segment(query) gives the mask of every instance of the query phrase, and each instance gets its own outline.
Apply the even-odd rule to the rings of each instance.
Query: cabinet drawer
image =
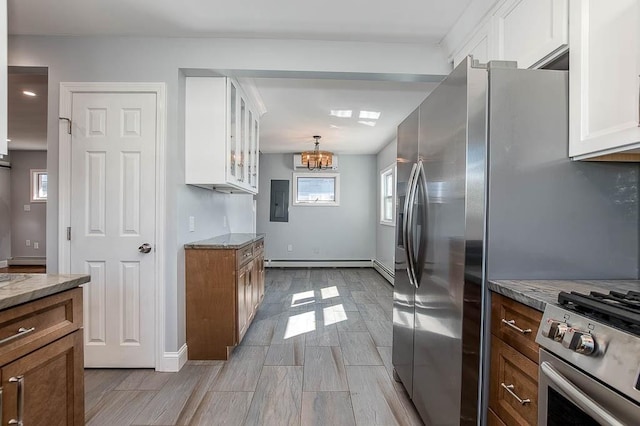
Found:
[[[534,309],[496,293],[492,293],[492,310],[491,329],[493,334],[504,341],[533,361],[538,363],[538,346],[535,342],[535,340],[541,319],[542,313]]]
[[[491,347],[491,377],[489,406],[506,425],[537,425],[538,397],[538,365],[493,335]]]
[[[70,290],[20,305],[0,312],[0,365],[19,357],[51,342],[82,327],[82,288],[75,288]]]
[[[237,250],[236,252],[236,256],[237,266],[239,268],[249,262],[253,257],[253,245],[249,245],[247,246]]]
[[[264,250],[264,240],[260,240],[254,243],[253,251],[254,249],[254,254],[257,255]]]

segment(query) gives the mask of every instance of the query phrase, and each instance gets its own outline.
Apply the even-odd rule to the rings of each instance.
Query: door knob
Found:
[[[150,252],[152,248],[150,244],[148,243],[143,243],[138,249],[139,252],[141,253],[145,253],[145,254]]]

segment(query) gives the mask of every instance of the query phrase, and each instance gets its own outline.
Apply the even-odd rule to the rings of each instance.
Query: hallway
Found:
[[[402,386],[392,380],[391,354],[392,334],[392,286],[373,269],[267,269],[265,297],[241,345],[235,349],[229,361],[189,361],[179,373],[157,373],[151,370],[86,370],[86,422],[90,425],[218,425],[418,425],[422,423]]]

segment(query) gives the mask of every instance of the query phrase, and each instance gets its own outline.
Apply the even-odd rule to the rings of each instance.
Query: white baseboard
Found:
[[[187,354],[187,347],[186,343],[176,352],[164,352],[163,357],[160,364],[156,369],[156,371],[167,372],[178,372],[184,366],[188,359]]]
[[[372,260],[291,260],[276,260],[268,259],[265,263],[265,267],[270,268],[312,268],[317,267],[321,268],[332,267],[341,267],[346,268],[351,267],[355,267],[359,268],[364,267],[372,267]]]
[[[8,267],[8,262],[7,260],[3,260],[1,261],[0,262],[0,268],[4,268]]]
[[[31,257],[25,256],[23,257],[17,257],[8,259],[8,265],[17,266],[46,266],[46,257]]]
[[[393,285],[394,285],[394,279],[395,275],[393,270],[392,272],[390,269],[380,262],[378,260],[374,259],[372,262],[373,266],[374,269],[388,281]]]

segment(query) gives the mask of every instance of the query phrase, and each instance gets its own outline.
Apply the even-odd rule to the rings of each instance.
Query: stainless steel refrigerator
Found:
[[[398,128],[397,179],[396,257],[393,320],[393,362],[395,377],[403,383],[426,425],[480,424],[488,380],[484,378],[488,357],[488,279],[638,278],[638,166],[631,164],[571,162],[568,158],[568,73],[548,70],[518,70],[514,63],[493,62],[486,66],[475,65],[470,57],[457,67]]]

